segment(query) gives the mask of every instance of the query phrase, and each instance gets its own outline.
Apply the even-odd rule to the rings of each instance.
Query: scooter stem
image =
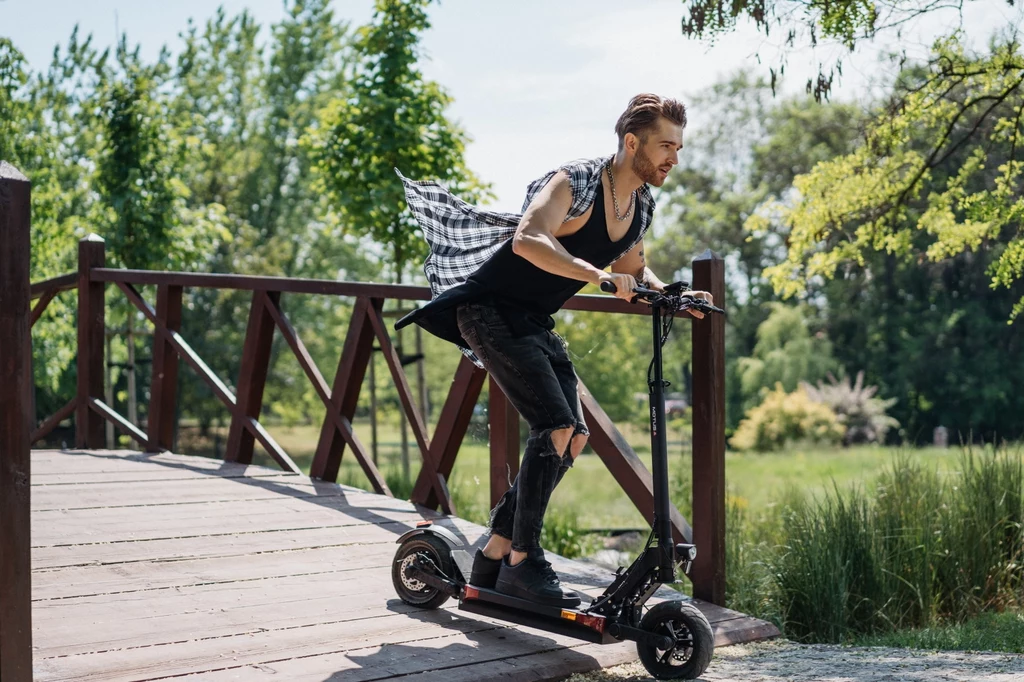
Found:
[[[663,379],[662,346],[661,342],[663,310],[656,300],[652,305],[652,323],[654,347],[653,366],[653,378],[649,383],[651,427],[652,472],[654,496],[654,522],[653,527],[658,540],[660,573],[660,581],[664,583],[675,582],[675,567],[673,559],[674,545],[671,523],[667,463],[667,441],[665,421],[665,383]]]

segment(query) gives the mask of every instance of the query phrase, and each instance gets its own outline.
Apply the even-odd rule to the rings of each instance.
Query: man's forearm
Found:
[[[526,259],[539,268],[548,272],[568,278],[593,284],[599,280],[602,271],[583,259],[574,257],[553,237],[547,234],[521,234],[514,239],[513,249],[516,254]]]
[[[645,286],[654,290],[663,291],[666,285],[657,277],[649,267],[645,266],[643,270],[642,281],[645,282]],[[642,279],[638,278],[638,283]]]

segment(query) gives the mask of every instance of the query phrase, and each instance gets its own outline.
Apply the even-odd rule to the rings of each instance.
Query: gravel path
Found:
[[[774,682],[789,681],[812,682],[997,682],[1024,681],[1024,655],[992,653],[940,652],[883,648],[858,648],[822,645],[800,645],[782,641],[733,646],[717,650],[708,671],[700,679],[706,682]],[[651,680],[639,662],[594,673],[573,675],[568,682],[635,682]]]

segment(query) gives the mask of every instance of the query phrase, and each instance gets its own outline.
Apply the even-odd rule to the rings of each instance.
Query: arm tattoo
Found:
[[[645,287],[647,278],[646,276],[647,270],[644,255],[644,250],[640,249],[639,256],[641,261],[641,265],[635,277],[638,284]]]

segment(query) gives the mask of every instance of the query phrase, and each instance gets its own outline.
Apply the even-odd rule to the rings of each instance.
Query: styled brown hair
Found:
[[[632,133],[645,143],[648,132],[656,126],[659,118],[663,117],[685,129],[687,122],[685,105],[675,99],[662,97],[649,93],[643,93],[633,97],[615,125],[615,130],[621,147],[627,133]]]

